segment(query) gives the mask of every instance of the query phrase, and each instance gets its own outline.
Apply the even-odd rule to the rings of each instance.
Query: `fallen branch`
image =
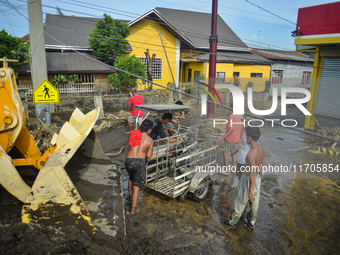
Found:
[[[335,147],[337,144],[337,142],[335,142],[331,147],[333,151],[338,152],[335,148]]]
[[[311,146],[307,146],[305,147],[298,148],[294,149],[289,150],[291,151],[295,151],[305,149],[310,147]]]
[[[123,145],[118,153],[110,154],[112,153],[106,153],[107,156],[117,156],[121,154],[124,148],[124,147]]]
[[[39,120],[43,127],[45,126],[45,123],[40,120],[42,119],[39,119]]]

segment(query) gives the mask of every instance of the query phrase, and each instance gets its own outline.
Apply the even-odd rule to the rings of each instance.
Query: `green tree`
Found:
[[[140,59],[136,57],[134,55],[130,57],[124,56],[117,57],[114,63],[114,67],[124,70],[128,72],[142,77],[146,74],[145,65],[141,63]],[[129,91],[134,87],[137,85],[137,78],[131,75],[124,72],[120,71],[117,70],[117,72],[108,76],[108,81],[111,85],[113,87],[117,89],[121,92],[125,92]]]
[[[14,37],[9,34],[4,30],[0,30],[0,58],[5,57],[9,59],[16,59],[20,62],[17,63],[9,62],[9,66],[13,68],[14,70],[18,70],[20,69],[22,64],[27,63],[28,60],[25,53],[28,52],[29,46],[29,44],[25,44],[23,40],[19,38]]]
[[[77,83],[82,83],[82,81],[77,77],[79,76],[75,74],[71,75],[63,74],[59,74],[54,76],[53,85],[62,85],[69,84],[73,85]]]
[[[114,20],[110,15],[104,14],[104,18],[98,21],[94,29],[90,33],[89,43],[92,50],[95,56],[104,61],[110,60],[114,60],[116,57],[127,53],[128,47],[128,43],[125,39],[130,33],[128,25],[118,20]]]

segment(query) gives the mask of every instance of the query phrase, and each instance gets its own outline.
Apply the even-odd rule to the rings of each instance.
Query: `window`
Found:
[[[194,71],[194,82],[199,82],[200,76],[200,71]]]
[[[162,79],[162,59],[160,58],[155,58],[154,63],[153,61],[152,74],[153,79]],[[140,56],[141,63],[147,65],[147,61],[146,58],[141,58]],[[145,68],[146,72],[147,72],[147,67]]]
[[[225,82],[225,72],[216,72],[216,79],[215,83],[218,84],[224,84]]]
[[[251,77],[254,78],[262,78],[262,73],[251,73]]]
[[[78,79],[83,83],[93,83],[94,81],[94,79],[93,74],[78,74]]]
[[[239,75],[240,77],[240,72],[233,72],[233,85],[238,86],[240,85],[240,80]]]
[[[282,84],[283,72],[283,70],[273,70],[272,75],[272,84]]]
[[[307,71],[303,71],[302,80],[302,84],[306,85],[309,84],[310,84],[311,80],[312,73]]]

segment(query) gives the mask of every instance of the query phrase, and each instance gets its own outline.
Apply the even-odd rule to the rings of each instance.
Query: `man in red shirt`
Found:
[[[136,105],[143,105],[143,98],[142,96],[137,94],[137,89],[132,89],[132,96],[129,101],[129,106],[132,110],[130,117],[128,119],[129,129],[130,131],[126,133],[129,134],[132,130],[132,125],[134,124],[135,126],[136,121],[138,121],[139,124],[141,124],[142,119],[143,115],[143,111],[140,111],[140,114],[139,111],[140,110],[134,109],[135,104]],[[137,116],[138,116],[138,120],[137,120]],[[138,114],[138,112],[139,113],[139,117]]]
[[[236,150],[238,150],[239,146],[242,129],[244,127],[244,123],[242,119],[244,117],[241,115],[237,115],[231,114],[229,117],[226,131],[224,136],[219,137],[219,141],[224,140],[224,143],[222,151],[224,158],[225,166],[226,166],[228,170],[231,168],[228,168],[229,162],[229,158],[228,158],[230,153]],[[235,168],[236,166],[236,155],[235,153],[232,157],[232,163]],[[229,171],[228,172],[227,170],[227,175],[229,175]]]

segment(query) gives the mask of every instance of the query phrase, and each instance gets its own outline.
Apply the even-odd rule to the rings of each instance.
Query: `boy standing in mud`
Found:
[[[145,180],[146,169],[145,162],[146,157],[150,159],[153,153],[153,140],[149,136],[150,133],[153,126],[153,122],[149,119],[145,119],[140,126],[140,130],[136,129],[131,131],[129,139],[129,143],[130,147],[125,162],[126,169],[129,175],[129,180],[128,185],[129,191],[129,195],[132,200],[131,215],[133,215],[139,210],[136,208],[139,196],[139,191],[142,185]]]
[[[246,157],[246,164],[241,171],[243,174],[239,182],[235,192],[235,196],[233,197],[232,212],[229,218],[225,220],[225,224],[229,226],[233,229],[236,225],[240,218],[249,200],[250,209],[244,221],[244,227],[249,230],[253,229],[256,219],[258,211],[262,170],[262,166],[264,165],[264,157],[265,153],[258,143],[261,133],[259,127],[246,127],[246,136],[247,142],[251,147]]]

